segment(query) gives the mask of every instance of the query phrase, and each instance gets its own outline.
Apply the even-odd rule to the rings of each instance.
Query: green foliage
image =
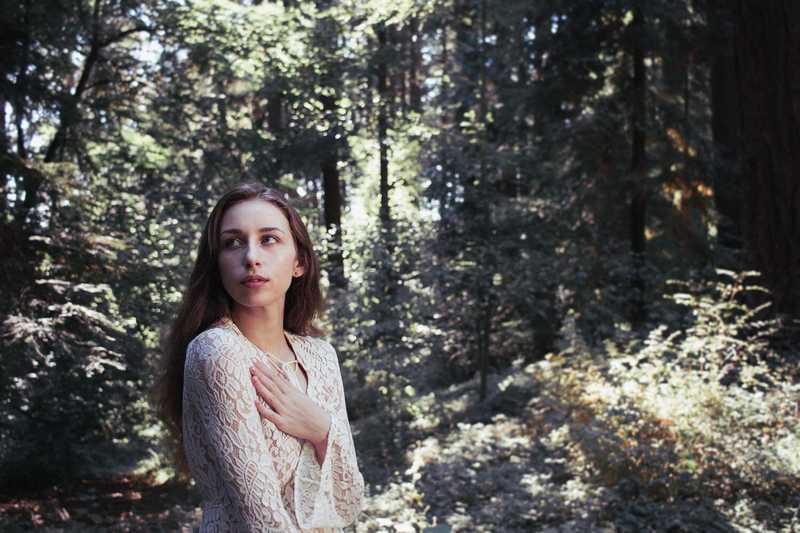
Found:
[[[657,358],[689,370],[695,370],[725,384],[735,383],[750,389],[763,389],[769,387],[773,371],[767,363],[777,363],[776,355],[770,346],[770,340],[780,329],[778,320],[767,316],[765,312],[770,305],[768,301],[752,308],[753,294],[769,294],[765,288],[750,283],[750,278],[758,278],[759,274],[755,272],[736,273],[724,270],[717,270],[720,280],[716,281],[706,280],[694,283],[676,282],[672,284],[689,290],[666,295],[670,299],[692,311],[693,323],[682,332],[676,332],[666,335],[667,327],[661,326],[652,331],[647,341],[648,349],[642,352],[642,357],[647,357],[648,350],[655,350]],[[674,353],[674,359],[668,356]]]
[[[688,311],[675,323],[656,326],[643,341],[623,331],[592,354],[577,350],[571,357],[551,359],[556,366],[547,375],[559,381],[561,393],[580,406],[582,426],[579,436],[581,460],[593,461],[603,479],[614,484],[628,477],[657,497],[672,499],[703,495],[729,499],[744,494],[756,500],[767,494],[795,494],[800,480],[800,464],[790,451],[800,445],[800,428],[796,419],[797,376],[780,366],[767,341],[776,331],[774,320],[758,318],[766,306],[749,304],[745,296],[764,291],[749,281],[753,273],[720,271],[718,281],[675,282],[685,290],[669,296]]]
[[[418,383],[415,378],[423,369],[422,363],[430,353],[430,344],[434,339],[425,325],[426,309],[430,308],[429,294],[420,283],[419,249],[416,244],[424,233],[424,226],[404,221],[396,221],[394,228],[396,239],[387,248],[377,230],[367,231],[363,241],[358,241],[349,252],[364,263],[349,265],[363,276],[358,283],[329,295],[330,308],[326,312],[334,327],[334,336],[343,366],[351,372],[349,405],[355,419],[379,412],[385,413],[384,421],[390,428],[388,433],[376,432],[375,448],[402,449],[404,445],[403,427],[410,418],[410,413],[400,407],[402,398],[415,394]]]
[[[131,434],[130,428],[142,420],[144,409],[137,402],[144,392],[143,346],[132,333],[132,324],[121,316],[111,288],[107,284],[75,283],[57,279],[41,279],[26,293],[27,303],[5,318],[0,335],[4,340],[2,381],[0,387],[5,392],[0,403],[1,434],[0,463],[5,487],[34,486],[44,480],[60,482],[104,467],[85,454],[109,441],[120,444],[126,442]]]

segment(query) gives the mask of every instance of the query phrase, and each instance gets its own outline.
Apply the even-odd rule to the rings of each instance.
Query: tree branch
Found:
[[[121,31],[118,33],[99,42],[99,46],[101,49],[120,41],[126,37],[135,33],[142,32],[151,33],[155,31],[155,28],[147,25],[142,24],[126,30]]]

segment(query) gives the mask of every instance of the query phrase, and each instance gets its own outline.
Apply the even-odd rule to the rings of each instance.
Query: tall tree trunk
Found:
[[[0,157],[4,160],[10,157],[9,141],[6,128],[7,124],[6,109],[5,107],[6,99],[4,95],[0,95]],[[8,212],[8,193],[6,189],[7,180],[9,177],[4,170],[0,170],[0,212],[3,216],[0,219],[0,224],[6,223],[5,217]],[[5,160],[0,163],[0,169],[5,169]]]
[[[93,8],[90,49],[84,61],[79,79],[72,92],[62,96],[59,112],[59,121],[56,131],[45,152],[44,161],[49,163],[63,159],[70,129],[79,122],[79,106],[96,64],[100,57],[100,52],[104,45],[101,41],[100,26],[100,1],[96,0]],[[41,174],[25,177],[25,200],[22,206],[22,221],[28,212],[37,205],[37,194],[43,182]],[[114,40],[109,40],[106,44],[110,44]]]
[[[752,0],[739,0],[736,5],[736,69],[741,99],[743,171],[746,182],[744,229],[748,250],[754,267],[764,274],[767,286],[772,290],[777,311],[800,317],[800,90],[800,4],[794,0],[775,0],[768,2]]]
[[[499,177],[496,181],[494,190],[502,196],[513,198],[517,196],[517,170],[515,158],[518,130],[517,122],[522,122],[513,89],[515,84],[511,81],[511,72],[516,69],[516,65],[506,63],[505,58],[519,54],[518,41],[515,35],[515,25],[510,28],[505,25],[504,21],[494,19],[495,49],[492,55],[493,59],[491,78],[496,91],[497,99],[501,105],[493,106],[495,121],[486,125],[489,129],[488,136],[490,143],[505,146],[505,157],[499,161],[500,168]],[[508,251],[513,254],[513,249]]]
[[[324,62],[324,73],[319,81],[327,89],[320,98],[323,108],[325,120],[329,126],[324,135],[320,165],[324,195],[323,202],[323,212],[324,224],[327,230],[329,246],[326,259],[331,287],[342,289],[347,288],[342,249],[342,185],[338,168],[340,141],[336,138],[340,132],[337,103],[340,92],[341,81],[337,77],[338,64],[335,55],[327,56]],[[322,50],[336,50],[337,44],[341,30],[334,18],[326,18],[320,22],[317,36],[318,44]],[[317,0],[317,8],[321,10],[329,8],[331,4],[330,0]]]
[[[267,123],[269,130],[278,133],[282,131],[284,122],[283,111],[283,96],[281,92],[277,90],[273,90],[268,93],[267,98]]]
[[[645,283],[643,273],[643,267],[645,248],[645,232],[647,197],[645,182],[646,174],[645,125],[646,77],[643,42],[644,32],[644,22],[641,7],[637,1],[634,8],[631,26],[631,55],[633,62],[633,79],[631,97],[631,127],[632,133],[630,174],[631,180],[630,221],[630,237],[633,262],[632,299],[631,319],[635,322],[643,321],[645,312],[644,299]]]
[[[72,91],[60,96],[60,100],[58,124],[54,135],[47,147],[44,156],[44,162],[49,163],[64,159],[69,140],[70,132],[80,121],[80,105],[84,102],[85,93],[91,88],[89,84],[100,61],[103,50],[135,33],[153,31],[152,27],[142,24],[110,34],[105,34],[102,25],[102,0],[95,0],[93,8],[89,41],[89,50],[84,60],[78,81]],[[37,194],[43,182],[44,175],[40,173],[34,173],[24,179],[25,201],[21,204],[20,220],[24,220],[25,216],[37,205]],[[22,159],[26,158],[26,154],[18,153]]]
[[[382,227],[386,231],[391,231],[391,218],[389,200],[388,141],[387,137],[388,123],[388,96],[387,47],[387,30],[385,25],[382,21],[375,27],[379,45],[376,84],[379,98],[378,123],[379,156],[380,164],[380,206],[379,215]]]
[[[492,282],[495,271],[494,251],[491,246],[481,246],[482,263],[487,270],[477,273],[478,293],[478,354],[480,374],[480,387],[479,396],[482,401],[487,397],[487,382],[490,352],[492,305],[493,301],[492,290]],[[480,192],[489,192],[489,169],[486,162],[489,130],[488,118],[486,56],[486,0],[481,0],[479,8],[480,25],[479,64],[479,99],[478,120],[481,125],[479,185],[475,188]],[[485,205],[479,211],[481,234],[486,236],[480,240],[487,243],[494,241],[492,233],[491,200],[484,199]]]
[[[480,98],[481,69],[480,56],[482,49],[471,21],[480,16],[471,0],[458,0],[454,3],[455,41],[453,60],[453,79],[462,79],[452,84],[451,100],[459,103],[454,109],[453,124],[461,136],[473,135],[464,126],[467,113],[476,110],[473,103],[476,95]],[[466,219],[473,220],[475,215],[480,210],[479,205],[480,195],[475,184],[481,182],[482,176],[476,176],[474,171],[460,172],[460,179],[463,190],[463,202],[460,206],[461,215]],[[464,151],[469,154],[470,160],[474,161],[476,151],[481,149],[480,144],[465,146]],[[479,124],[484,124],[478,119]]]
[[[399,116],[402,117],[407,117],[408,103],[409,101],[407,88],[409,84],[408,75],[410,52],[410,34],[408,24],[396,29],[392,32],[393,38],[389,40],[397,44],[399,58],[393,62],[398,66],[394,70],[393,79],[395,80],[391,85],[393,89],[392,94],[398,95],[399,105],[399,109],[394,101],[391,117]]]
[[[410,106],[411,110],[418,113],[421,112],[421,91],[419,79],[419,75],[421,67],[421,43],[420,26],[418,18],[414,16],[409,20],[409,28],[407,33],[409,42],[410,52],[409,79],[409,90]]]
[[[22,161],[28,158],[25,143],[25,135],[23,124],[26,115],[25,98],[27,91],[27,77],[30,42],[30,0],[26,0],[23,4],[22,22],[23,32],[23,40],[20,61],[15,89],[14,106],[14,117],[16,130],[17,154]],[[35,203],[35,195],[39,185],[39,176],[29,175],[22,178],[22,188],[25,192],[25,198],[22,203],[16,202],[18,209],[16,218],[19,223],[24,223],[27,213]],[[19,196],[19,189],[16,194]]]
[[[398,332],[397,304],[395,300],[397,293],[397,276],[393,269],[394,237],[389,202],[390,187],[389,182],[388,149],[388,128],[390,99],[388,59],[388,30],[384,22],[379,22],[374,28],[378,43],[375,68],[376,80],[376,89],[378,96],[378,132],[380,171],[379,183],[380,199],[379,217],[381,229],[380,238],[385,250],[384,260],[380,262],[380,271],[382,275],[384,304],[378,309],[376,322],[384,324],[393,323],[386,328]],[[387,371],[384,376],[383,384],[385,388],[388,414],[388,434],[385,441],[389,446],[384,448],[384,453],[394,454],[400,439],[401,426],[398,422],[395,406],[397,358],[392,357],[387,363]],[[398,338],[383,334],[380,343],[400,342]]]
[[[329,274],[331,286],[338,288],[347,288],[343,262],[341,224],[342,202],[340,187],[340,177],[338,169],[338,154],[336,134],[337,129],[336,108],[336,96],[324,96],[322,100],[324,110],[331,128],[325,141],[325,151],[320,165],[322,174],[324,195],[324,215],[325,223],[331,243],[330,250],[327,259],[330,270]]]
[[[726,24],[731,21],[730,5],[709,13],[709,19],[714,21],[716,34],[720,41],[715,50],[711,67],[711,94],[712,134],[716,151],[713,184],[715,207],[723,217],[718,229],[717,241],[723,246],[737,249],[741,247],[741,238],[742,206],[745,199],[742,194],[742,177],[739,166],[738,156],[741,139],[741,109],[739,104],[734,47],[730,45],[732,34]]]
[[[448,46],[449,30],[446,18],[442,18],[442,23],[440,40],[441,54],[439,59],[441,67],[441,76],[439,81],[441,86],[439,99],[442,103],[447,102],[451,89],[450,81],[451,75],[449,61],[449,50]],[[439,219],[445,220],[450,212],[450,204],[451,194],[447,187],[440,187],[438,198]],[[441,112],[439,119],[439,127],[443,130],[450,128],[450,115],[446,112]],[[446,238],[445,224],[438,224],[437,231],[440,240]]]
[[[277,139],[283,139],[284,122],[284,96],[280,90],[276,89],[267,90],[266,117],[267,129],[274,134]],[[274,160],[272,171],[276,175],[283,174],[284,162],[281,151],[277,151],[273,156]],[[263,124],[263,111],[261,121]]]

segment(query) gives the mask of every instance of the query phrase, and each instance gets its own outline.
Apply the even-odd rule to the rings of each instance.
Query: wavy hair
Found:
[[[220,225],[227,210],[237,203],[257,198],[275,205],[287,218],[300,263],[304,268],[303,276],[293,277],[285,297],[284,314],[284,329],[294,334],[316,336],[323,335],[322,330],[312,322],[323,311],[323,300],[320,284],[320,264],[306,227],[295,208],[291,206],[282,193],[258,183],[242,183],[227,191],[219,200],[208,217],[199,245],[193,269],[174,320],[162,338],[162,361],[160,373],[152,392],[158,415],[168,428],[175,447],[175,459],[179,475],[188,473],[183,444],[182,419],[183,374],[187,347],[192,339],[222,317],[230,317],[233,301],[224,288],[218,266],[220,247]]]

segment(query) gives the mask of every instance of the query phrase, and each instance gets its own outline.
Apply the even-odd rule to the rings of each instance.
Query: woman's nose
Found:
[[[246,247],[244,258],[246,266],[251,267],[249,266],[261,265],[261,259],[259,255],[259,251],[257,246],[251,244]]]

